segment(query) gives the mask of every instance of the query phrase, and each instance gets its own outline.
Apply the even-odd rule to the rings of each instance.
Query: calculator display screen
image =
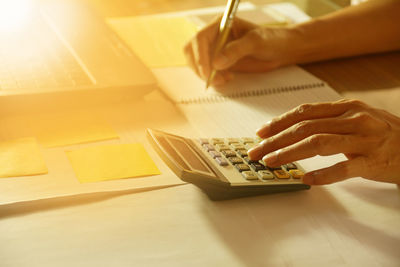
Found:
[[[212,176],[215,176],[208,167],[204,164],[196,153],[190,147],[187,143],[180,139],[176,138],[168,138],[168,139],[177,151],[183,158],[186,162],[190,166],[192,170],[202,172]]]

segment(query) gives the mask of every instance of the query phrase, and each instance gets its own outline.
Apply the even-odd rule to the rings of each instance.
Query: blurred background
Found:
[[[134,15],[144,15],[164,12],[168,12],[214,6],[225,5],[227,1],[223,0],[145,0],[147,1],[139,0],[115,0],[111,1],[107,0],[84,0],[90,3],[102,14],[107,17],[112,17]],[[360,0],[291,0],[252,0],[251,3],[258,5],[262,5],[271,3],[288,2],[295,4],[311,17],[315,17],[321,15],[332,12],[354,3],[360,2]]]

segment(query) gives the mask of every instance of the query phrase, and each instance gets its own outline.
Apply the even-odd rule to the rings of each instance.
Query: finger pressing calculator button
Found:
[[[256,146],[258,145],[255,143],[249,143],[245,145],[245,149],[249,150],[250,149],[255,147]]]
[[[221,153],[216,151],[210,151],[209,153],[213,158],[220,157],[221,157]]]
[[[211,140],[214,145],[219,144],[224,144],[225,142],[223,138],[212,138]]]
[[[215,150],[214,146],[213,146],[210,144],[204,144],[203,147],[206,151],[211,152],[209,151],[214,151]]]
[[[250,171],[243,171],[242,173],[243,177],[247,180],[258,180],[258,179],[257,175],[254,172]]]
[[[293,163],[289,163],[285,165],[284,165],[287,170],[297,169],[297,166]]]
[[[274,176],[272,172],[267,170],[260,170],[262,171],[258,171],[258,173],[261,179],[265,180],[269,180],[274,179]]]
[[[228,163],[224,158],[220,157],[216,157],[215,160],[220,166],[227,166],[228,164]]]
[[[237,150],[237,152],[239,155],[239,156],[243,157],[247,157],[248,156],[247,151],[248,150],[239,149],[241,150]]]
[[[228,160],[233,164],[239,164],[243,163],[243,160],[241,158],[237,157],[229,157]]]
[[[238,138],[227,138],[228,145],[229,144],[236,143],[240,143],[240,139]]]
[[[274,170],[273,172],[277,178],[282,179],[289,179],[290,177],[289,173],[282,169],[278,170]]]
[[[199,139],[199,143],[202,145],[206,144],[210,144],[209,143],[208,139],[204,138],[200,138],[202,139]]]
[[[222,144],[217,144],[216,146],[217,150],[221,151],[226,150],[231,150],[231,149],[228,145]]]
[[[236,157],[236,153],[234,151],[230,150],[225,150],[221,151],[221,152],[224,156],[228,158],[229,157]]]
[[[246,164],[236,164],[235,167],[236,167],[238,171],[242,172],[245,171],[249,171],[250,169],[248,165]]]
[[[251,163],[250,166],[252,169],[256,171],[265,170],[266,168],[265,166],[258,162],[253,162],[255,163]]]
[[[301,170],[295,169],[291,170],[289,170],[290,175],[295,179],[301,179],[304,175],[304,174]]]

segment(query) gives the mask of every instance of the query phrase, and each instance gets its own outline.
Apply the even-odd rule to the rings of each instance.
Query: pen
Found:
[[[220,23],[218,35],[215,48],[211,60],[211,63],[217,54],[218,55],[221,51],[225,44],[229,36],[230,31],[232,26],[232,23],[236,13],[240,0],[228,0],[223,16]],[[216,74],[216,70],[213,68],[212,69],[206,83],[206,89],[207,89],[214,78]]]

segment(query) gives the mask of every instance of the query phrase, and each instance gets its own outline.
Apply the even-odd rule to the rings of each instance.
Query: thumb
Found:
[[[213,67],[218,70],[228,69],[232,66],[238,61],[244,57],[250,55],[253,51],[254,44],[250,39],[248,34],[247,34],[240,38],[228,43],[222,51],[216,57],[213,62]]]

